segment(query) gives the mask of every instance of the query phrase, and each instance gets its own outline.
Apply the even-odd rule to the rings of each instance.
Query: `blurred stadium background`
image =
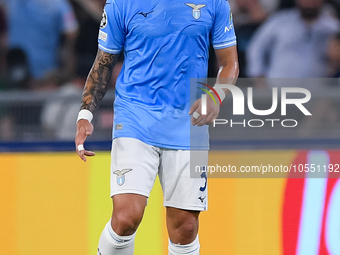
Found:
[[[68,1],[30,0],[42,8],[33,8],[22,0],[0,0],[0,246],[1,254],[11,255],[44,254],[95,254],[99,236],[111,213],[111,201],[109,197],[109,154],[113,114],[112,109],[115,79],[119,73],[123,57],[114,70],[112,85],[94,119],[95,132],[88,140],[87,146],[98,153],[86,163],[80,161],[74,151],[75,120],[79,109],[83,84],[96,54],[98,28],[105,0],[72,0]],[[312,100],[305,106],[313,113],[312,117],[305,116],[298,111],[288,109],[290,114],[287,118],[299,120],[298,128],[291,129],[267,126],[259,129],[247,127],[243,128],[218,127],[211,134],[211,150],[209,164],[214,165],[224,162],[239,167],[243,165],[316,164],[324,165],[340,163],[340,88],[340,43],[338,18],[340,2],[336,0],[325,1],[322,11],[325,18],[323,22],[329,31],[326,35],[317,27],[306,28],[305,42],[297,35],[294,63],[301,63],[301,76],[287,74],[292,62],[280,74],[262,73],[251,67],[262,64],[267,71],[283,58],[273,58],[275,50],[275,40],[264,50],[257,47],[265,26],[279,15],[283,17],[296,9],[294,0],[230,0],[238,41],[241,71],[238,86],[244,90],[250,86],[254,88],[254,103],[257,109],[269,109],[272,102],[271,88],[283,84],[292,84],[309,89],[312,93]],[[209,178],[209,211],[202,214],[200,228],[201,254],[262,255],[340,255],[340,182],[336,175],[317,178],[306,174],[281,178]],[[160,185],[157,181],[147,205],[146,213],[136,238],[136,254],[167,254],[167,237]],[[34,29],[20,41],[15,34],[26,32],[14,27],[25,20],[22,16],[20,20],[14,16],[15,8],[32,13],[28,16]],[[56,44],[49,52],[56,57],[52,63],[31,59],[46,53],[37,51],[44,46],[31,40],[35,36]],[[230,95],[223,104],[221,118],[232,119],[232,101]],[[209,77],[216,76],[216,63],[212,50],[210,62]],[[52,24],[53,34],[45,34],[47,23]],[[270,117],[281,118],[279,110]],[[40,9],[41,19],[34,19]],[[305,64],[313,62],[313,66],[308,69]],[[59,11],[57,2],[64,2]],[[253,118],[249,112],[245,118]],[[289,43],[291,50],[295,46]],[[254,55],[263,51],[263,55]]]

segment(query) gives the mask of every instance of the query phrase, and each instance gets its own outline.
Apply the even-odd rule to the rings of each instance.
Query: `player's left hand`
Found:
[[[201,115],[201,98],[195,101],[193,105],[191,107],[189,113],[189,115],[194,115],[191,117],[191,121],[193,125],[202,126],[211,124],[218,116],[220,109],[220,102],[219,104],[217,97],[216,99],[217,105],[216,105],[211,97],[207,97],[207,115]]]

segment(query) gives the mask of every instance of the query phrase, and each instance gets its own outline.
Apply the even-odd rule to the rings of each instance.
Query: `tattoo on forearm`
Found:
[[[86,109],[94,113],[107,91],[111,77],[114,66],[118,58],[118,54],[113,54],[107,53],[99,49],[95,61],[87,79],[83,93],[82,100],[81,109]]]

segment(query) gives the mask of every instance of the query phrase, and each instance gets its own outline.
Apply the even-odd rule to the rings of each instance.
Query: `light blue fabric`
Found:
[[[190,104],[195,100],[190,100],[190,78],[205,78],[207,73],[210,41],[216,49],[231,47],[236,44],[236,40],[229,5],[226,0],[152,0],[148,1],[124,0],[107,0],[98,39],[100,49],[106,52],[117,54],[124,48],[125,60],[116,84],[116,97],[114,105],[114,124],[113,137],[130,137],[138,139],[148,144],[171,149],[190,149],[190,118],[189,114]],[[208,149],[208,126],[199,128],[191,128],[196,132],[195,137],[199,137],[199,147]],[[191,90],[191,95],[196,96],[196,83]]]

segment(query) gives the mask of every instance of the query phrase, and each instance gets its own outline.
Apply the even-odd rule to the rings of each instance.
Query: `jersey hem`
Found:
[[[213,48],[215,49],[219,49],[231,47],[237,44],[236,40],[234,40],[234,41],[216,44],[213,44]]]
[[[129,189],[125,189],[123,190],[119,190],[111,192],[110,191],[110,196],[113,197],[114,195],[125,194],[136,194],[144,196],[148,198],[150,194],[151,193],[144,192],[146,191],[136,190]]]
[[[99,44],[98,47],[102,50],[108,53],[116,54],[120,53],[121,49],[119,50],[115,50],[106,48]]]
[[[167,201],[163,202],[163,206],[166,207],[171,207],[185,210],[198,211],[207,211],[207,206],[200,206],[189,204],[182,204],[182,205],[170,202],[165,202]]]
[[[205,146],[193,146],[175,145],[171,145],[154,142],[144,139],[139,138],[141,137],[129,136],[114,136],[112,140],[116,138],[133,138],[138,140],[144,143],[149,145],[167,149],[180,150],[209,150],[209,145]]]

